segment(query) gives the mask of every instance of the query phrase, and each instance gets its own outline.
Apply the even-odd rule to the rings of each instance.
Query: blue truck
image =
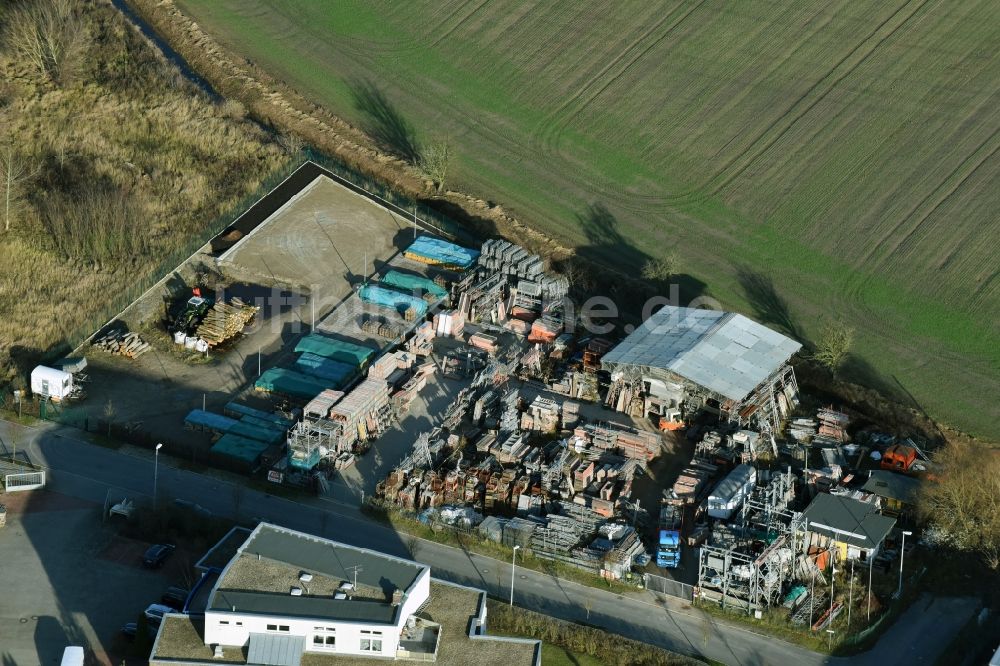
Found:
[[[661,507],[658,532],[658,542],[656,554],[656,565],[662,568],[678,568],[681,558],[681,531],[682,517],[681,508],[675,505],[664,503]]]

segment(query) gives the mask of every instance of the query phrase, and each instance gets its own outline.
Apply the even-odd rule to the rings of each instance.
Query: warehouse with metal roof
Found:
[[[801,344],[740,314],[692,308],[665,306],[650,317],[624,340],[602,358],[602,367],[610,372],[621,390],[634,392],[634,396],[622,403],[630,406],[636,404],[636,396],[643,397],[643,412],[664,414],[667,410],[708,406],[718,409],[725,417],[743,426],[755,421],[776,424],[797,398],[797,386],[789,362],[792,356],[801,349]]]

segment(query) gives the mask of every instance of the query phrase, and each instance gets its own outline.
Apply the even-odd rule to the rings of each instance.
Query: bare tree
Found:
[[[576,255],[572,255],[559,262],[557,271],[564,276],[569,284],[570,288],[582,292],[590,291],[594,285],[594,279],[590,268]]]
[[[643,267],[642,272],[642,276],[648,280],[667,282],[677,273],[679,267],[680,261],[679,255],[675,252],[672,252],[662,257],[648,261]]]
[[[4,221],[4,231],[9,233],[12,221],[16,218],[23,196],[24,186],[35,175],[36,171],[30,168],[28,160],[14,150],[12,144],[0,150],[0,185],[3,189]]]
[[[421,167],[427,175],[435,184],[436,189],[439,193],[443,190],[450,166],[452,155],[451,147],[448,141],[439,141],[428,146],[421,158]]]
[[[116,415],[117,411],[111,399],[109,399],[104,407],[103,413],[107,420],[107,424],[108,430],[107,434],[109,438],[111,437],[112,425],[112,421]]]
[[[850,352],[853,344],[854,330],[841,321],[836,321],[826,327],[821,336],[812,355],[813,359],[832,372],[836,372]]]
[[[991,569],[1000,569],[1000,453],[978,442],[951,442],[934,456],[934,461],[940,469],[936,481],[921,483],[917,506],[919,515],[931,525],[941,531],[946,541],[958,549],[978,554]]]
[[[304,149],[305,145],[304,141],[298,134],[291,132],[283,132],[278,138],[278,144],[284,149],[286,153],[293,157],[298,155]]]
[[[8,21],[6,38],[14,56],[34,69],[40,74],[59,82],[66,82],[74,72],[86,40],[86,28],[76,14],[71,0],[43,0],[34,4],[22,7],[13,11]]]

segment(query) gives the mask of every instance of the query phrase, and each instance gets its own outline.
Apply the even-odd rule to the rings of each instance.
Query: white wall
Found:
[[[359,623],[333,622],[329,620],[269,617],[228,612],[206,611],[205,618],[205,645],[245,646],[248,642],[250,633],[275,633],[279,635],[306,636],[306,652],[315,651],[326,653],[395,657],[402,626],[384,625],[372,625]],[[320,626],[336,628],[336,652],[325,650],[314,650],[313,639],[315,634],[314,627]],[[381,652],[360,651],[361,630],[381,632],[382,648]],[[289,632],[276,632],[267,630],[267,625],[289,626]]]
[[[60,370],[43,366],[38,366],[31,372],[31,392],[36,395],[48,395],[57,400],[65,397],[72,391],[73,383],[71,374]],[[43,389],[43,382],[47,381],[47,386]]]
[[[426,602],[430,595],[430,573],[429,569],[423,569],[420,575],[412,586],[408,596],[402,605],[402,610],[400,622],[400,629],[408,617],[416,612],[418,608]]]

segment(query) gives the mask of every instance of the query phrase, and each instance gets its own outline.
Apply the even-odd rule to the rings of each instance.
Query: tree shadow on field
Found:
[[[381,148],[413,164],[419,163],[421,156],[418,142],[413,128],[375,83],[367,79],[354,79],[347,82],[352,95],[355,107],[362,115],[362,129],[372,137]]]
[[[579,290],[573,289],[580,295],[604,294],[610,296],[617,304],[621,312],[635,317],[639,315],[648,316],[652,312],[645,312],[649,299],[654,296],[670,298],[673,305],[686,306],[705,294],[706,284],[694,277],[683,273],[672,274],[667,283],[642,279],[643,268],[653,257],[638,249],[622,232],[618,218],[602,202],[592,202],[583,212],[576,214],[576,222],[586,237],[588,243],[576,249],[576,255],[586,261],[587,270]],[[611,267],[615,272],[600,272],[601,265]],[[623,282],[622,275],[630,279]],[[678,302],[673,302],[675,295]]]
[[[790,336],[802,342],[807,349],[814,346],[794,319],[784,298],[778,291],[771,277],[753,269],[747,266],[738,267],[737,279],[746,297],[754,311],[755,317],[763,323],[774,325]]]

